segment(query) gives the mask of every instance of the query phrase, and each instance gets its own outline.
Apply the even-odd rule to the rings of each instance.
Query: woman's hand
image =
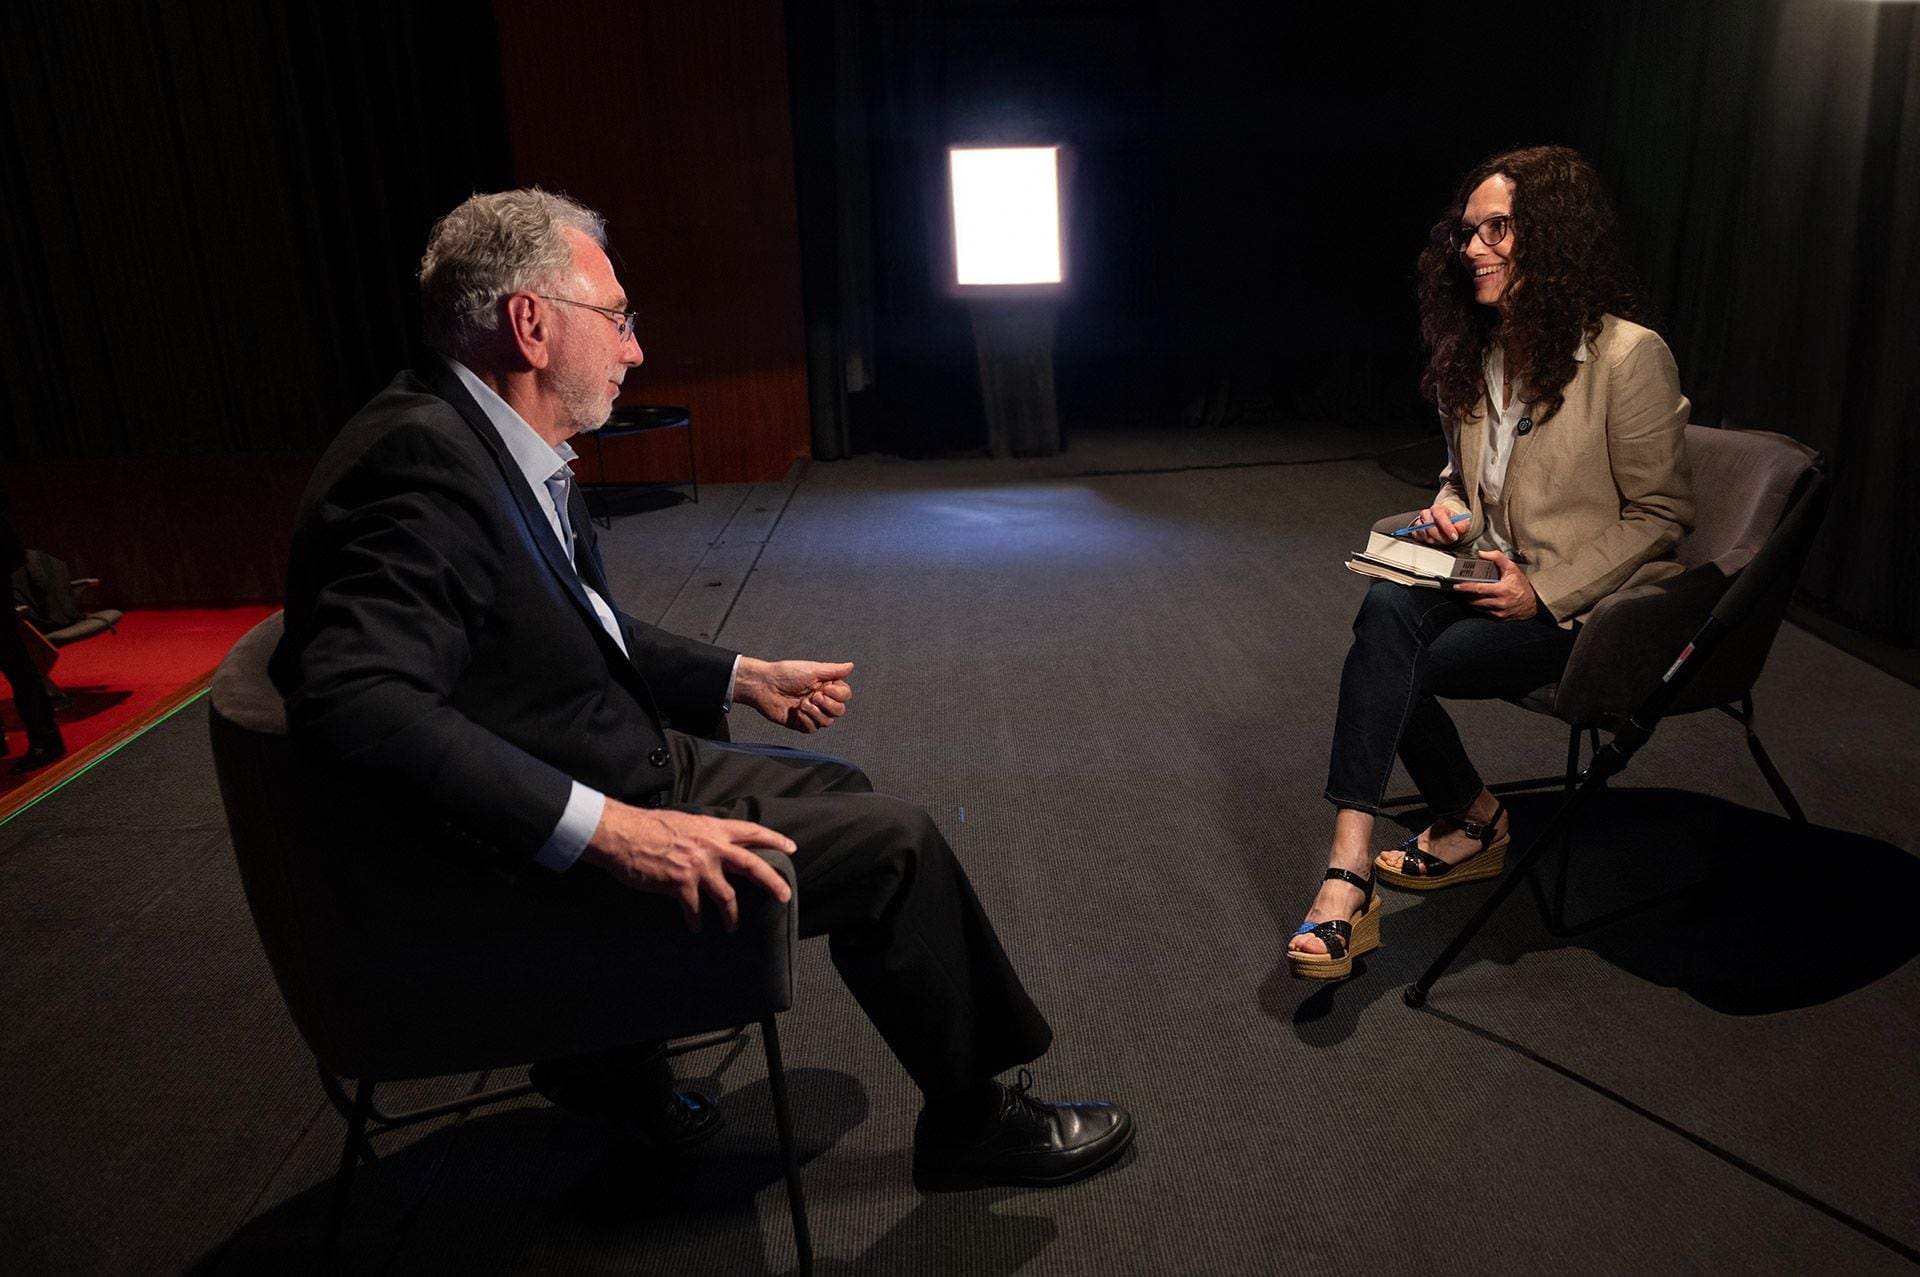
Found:
[[[1445,546],[1458,542],[1465,534],[1465,529],[1469,526],[1467,522],[1453,523],[1452,519],[1459,513],[1442,504],[1436,504],[1419,512],[1410,526],[1431,522],[1434,526],[1408,534],[1407,539],[1434,546]]]
[[[1498,564],[1501,575],[1497,582],[1459,582],[1452,589],[1468,596],[1471,605],[1500,620],[1525,620],[1536,616],[1540,610],[1539,599],[1526,575],[1503,553],[1497,550],[1479,551],[1478,558]]]

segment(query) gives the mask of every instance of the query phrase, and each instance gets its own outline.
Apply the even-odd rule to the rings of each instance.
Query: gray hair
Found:
[[[567,197],[535,188],[473,195],[438,221],[433,228],[419,268],[426,342],[440,354],[462,359],[501,330],[499,300],[514,293],[554,288],[572,263],[572,249],[564,231],[572,227],[606,248],[605,221],[597,212]]]

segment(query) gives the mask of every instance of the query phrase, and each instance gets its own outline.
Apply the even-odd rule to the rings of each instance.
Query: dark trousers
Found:
[[[1375,581],[1354,620],[1354,639],[1342,672],[1326,795],[1336,806],[1379,813],[1396,753],[1424,799],[1437,814],[1456,815],[1471,804],[1484,784],[1467,755],[1453,723],[1436,698],[1479,699],[1520,696],[1559,679],[1576,635],[1542,618],[1522,621],[1497,621],[1445,592]]]
[[[1051,1045],[1051,1030],[1017,977],[962,868],[931,817],[911,803],[874,792],[865,774],[851,762],[802,750],[709,740],[667,732],[676,770],[673,804],[763,824],[799,844],[792,858],[798,877],[799,924],[802,937],[828,936],[832,960],[846,985],[916,1084],[929,1095],[953,1092],[1040,1056]]]
[[[34,664],[19,631],[19,621],[9,612],[5,617],[0,617],[0,671],[11,686],[16,710],[26,730],[29,747],[60,744],[62,738],[55,716],[55,711],[42,676]]]

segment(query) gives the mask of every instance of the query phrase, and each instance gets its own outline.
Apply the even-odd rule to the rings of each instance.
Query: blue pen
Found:
[[[1437,521],[1431,521],[1395,531],[1390,534],[1395,537],[1404,537],[1416,532],[1430,529],[1437,526]],[[1457,524],[1471,519],[1471,513],[1463,513],[1454,516],[1447,521],[1452,524]]]

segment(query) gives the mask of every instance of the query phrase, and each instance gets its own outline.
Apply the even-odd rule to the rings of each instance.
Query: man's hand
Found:
[[[1498,564],[1501,575],[1497,582],[1460,582],[1453,586],[1454,591],[1469,595],[1471,605],[1501,620],[1524,620],[1534,617],[1539,610],[1539,600],[1530,581],[1518,567],[1499,550],[1479,551],[1478,558]]]
[[[791,854],[797,846],[788,838],[759,824],[674,811],[637,808],[608,797],[600,821],[579,859],[602,868],[619,882],[635,890],[676,897],[690,931],[699,932],[701,893],[713,898],[722,908],[728,933],[737,930],[739,911],[736,893],[725,875],[729,871],[750,878],[783,904],[791,897],[784,877],[748,848],[767,847]]]
[[[844,713],[853,692],[846,680],[855,667],[852,663],[830,663],[796,660],[769,662],[742,656],[738,662],[732,699],[752,706],[769,720],[806,734],[826,727]]]

